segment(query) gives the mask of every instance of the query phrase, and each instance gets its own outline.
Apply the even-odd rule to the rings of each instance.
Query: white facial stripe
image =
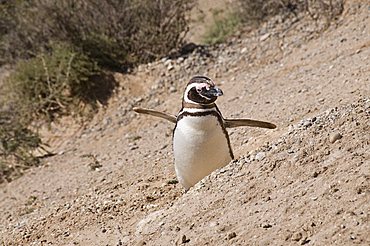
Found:
[[[209,90],[211,86],[209,83],[195,83],[188,85],[184,93],[183,98],[184,96],[184,101],[188,103],[192,103],[199,104],[199,103],[193,101],[188,98],[188,95],[189,91],[193,88],[197,88],[195,89],[200,90],[205,87]],[[209,100],[210,98],[203,96],[205,95],[200,94],[198,95],[204,98]]]
[[[190,90],[194,87],[194,84],[190,84],[190,86],[189,84],[185,90],[183,97],[185,102],[190,103],[196,103],[192,101],[188,98],[188,94]]]
[[[200,90],[205,87],[208,91],[210,88],[210,84],[206,83],[197,83],[196,85],[195,83],[195,88],[198,90]]]
[[[202,109],[194,108],[184,108],[180,113],[180,114],[184,112],[193,113],[204,112],[208,112],[212,111],[219,112],[215,109],[217,108]]]
[[[192,103],[199,104],[199,103],[193,101],[188,98],[188,94],[189,92],[192,88],[196,88],[198,90],[205,86],[210,86],[206,83],[194,83],[189,85],[188,85],[185,91],[184,96],[184,101],[188,103]],[[203,96],[203,95],[200,94],[198,95],[204,98],[209,99],[209,98]]]
[[[198,83],[200,84],[196,84],[196,86],[195,86],[197,90],[197,91],[201,91],[204,87],[208,90],[210,89],[211,85],[207,83]],[[208,100],[212,99],[210,98],[205,96],[200,93],[199,92],[199,96]]]

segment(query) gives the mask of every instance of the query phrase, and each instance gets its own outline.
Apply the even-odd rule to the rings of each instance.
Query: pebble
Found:
[[[138,146],[134,145],[129,148],[131,150],[135,150],[139,148]]]
[[[258,152],[255,157],[256,160],[261,161],[265,158],[266,155],[265,152]]]
[[[316,178],[317,176],[318,178],[319,173],[315,171],[314,172],[312,175],[312,177]]]
[[[268,223],[265,223],[261,225],[263,229],[264,228],[271,228],[272,226],[272,225]]]
[[[228,239],[229,240],[235,238],[237,236],[235,232],[231,232],[233,233],[229,233],[227,237]]]
[[[330,143],[333,143],[342,138],[342,135],[338,132],[334,132],[336,133],[332,133],[329,138]]]
[[[181,240],[182,244],[184,244],[190,242],[190,239],[187,239],[186,235],[183,235]]]
[[[302,238],[303,237],[302,233],[298,232],[299,233],[294,233],[292,236],[291,240],[296,241],[300,241]]]
[[[219,225],[219,223],[217,222],[213,222],[215,221],[209,223],[209,227],[214,227]]]
[[[288,130],[289,135],[290,134],[294,132],[295,129],[293,125],[289,125]]]
[[[307,119],[309,120],[305,120],[303,123],[303,126],[306,127],[308,127],[312,125],[312,123],[310,119]]]
[[[264,41],[269,38],[270,34],[271,33],[267,33],[265,34],[260,37],[260,41]]]

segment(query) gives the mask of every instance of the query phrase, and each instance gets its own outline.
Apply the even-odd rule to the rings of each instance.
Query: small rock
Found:
[[[137,242],[136,245],[137,246],[143,246],[148,244],[143,240],[141,240]]]
[[[260,37],[260,40],[261,42],[264,41],[269,38],[270,34],[271,33],[267,33],[263,35]]]
[[[258,152],[255,157],[256,160],[261,161],[264,159],[266,154],[264,153],[266,152]]]
[[[186,235],[183,235],[181,240],[182,244],[184,244],[190,242],[190,239],[187,239]]]
[[[138,146],[134,145],[130,147],[130,150],[135,150],[139,148]]]
[[[301,245],[303,245],[308,244],[311,240],[307,238],[304,238],[301,243]]]
[[[175,179],[171,179],[173,180],[169,180],[168,179],[167,184],[176,184],[179,182]]]
[[[302,237],[302,233],[298,232],[299,233],[294,233],[291,238],[292,241],[300,241],[301,240],[303,236]]]
[[[308,127],[312,125],[312,123],[310,119],[308,119],[304,121],[303,124],[304,127]]]
[[[236,233],[234,232],[230,233],[229,233],[227,237],[228,239],[229,240],[230,240],[236,237]]]
[[[210,222],[209,225],[209,227],[214,227],[219,225],[219,223],[217,222]]]
[[[272,225],[268,223],[265,223],[261,225],[263,229],[264,228],[271,228],[272,226]]]
[[[338,132],[331,134],[329,138],[330,143],[333,143],[342,138],[342,135]]]

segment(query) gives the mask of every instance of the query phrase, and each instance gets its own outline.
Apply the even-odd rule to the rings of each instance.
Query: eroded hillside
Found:
[[[140,67],[130,75],[115,74],[120,88],[110,102],[94,119],[83,127],[79,127],[68,121],[53,126],[48,135],[50,144],[58,155],[45,160],[45,165],[32,169],[19,179],[0,186],[0,238],[3,245],[167,245],[179,244],[196,245],[202,244],[211,245],[285,244],[330,245],[369,244],[370,218],[370,162],[369,158],[370,120],[370,58],[370,5],[360,1],[349,1],[342,16],[325,31],[316,33],[314,22],[306,20],[296,23],[271,23],[256,31],[243,35],[215,48],[200,47],[191,54],[171,60],[166,59]],[[171,140],[173,126],[168,122],[136,114],[130,110],[135,106],[154,108],[176,114],[180,107],[182,90],[188,79],[196,74],[206,74],[214,79],[226,94],[218,100],[219,109],[228,117],[245,117],[270,121],[279,125],[275,131],[249,128],[237,128],[229,131],[236,158],[230,165],[212,174],[184,195],[174,173]]]

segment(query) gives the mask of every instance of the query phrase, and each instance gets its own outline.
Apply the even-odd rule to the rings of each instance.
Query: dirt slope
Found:
[[[80,128],[68,121],[52,127],[49,141],[58,155],[47,160],[44,166],[32,169],[19,179],[0,187],[0,241],[4,245],[170,245],[176,244],[199,245],[280,245],[284,244],[331,245],[370,245],[370,161],[369,155],[370,125],[370,3],[362,1],[349,1],[341,18],[324,33],[315,33],[316,24],[305,19],[297,23],[273,22],[252,33],[243,35],[216,49],[200,48],[188,57],[161,61],[140,67],[131,75],[115,75],[120,84],[116,97],[91,122]],[[173,113],[179,111],[182,89],[193,74],[207,74],[216,80],[226,94],[217,103],[226,117],[246,117],[270,121],[279,125],[276,130],[241,128],[230,130],[231,140],[237,159],[227,167],[212,174],[184,195],[179,184],[175,182],[171,144],[172,125],[168,122],[136,115],[129,110],[135,105],[160,109]],[[331,143],[336,132],[342,137]]]

